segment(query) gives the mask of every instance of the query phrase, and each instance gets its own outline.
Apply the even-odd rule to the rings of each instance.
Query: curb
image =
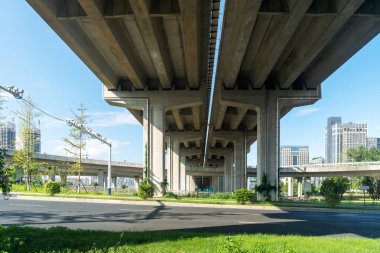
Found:
[[[240,205],[228,205],[212,204],[190,203],[179,203],[160,201],[142,201],[101,199],[94,199],[72,198],[50,197],[24,196],[16,195],[14,199],[27,200],[42,201],[65,202],[91,203],[98,204],[112,204],[135,205],[166,206],[179,207],[192,207],[213,208],[228,209],[261,210],[284,211],[296,211],[323,212],[348,213],[356,213],[361,214],[365,213],[370,214],[380,214],[380,210],[368,210],[346,209],[341,209],[321,208],[311,207],[307,208],[303,207],[269,206],[260,206],[246,205],[248,206]]]

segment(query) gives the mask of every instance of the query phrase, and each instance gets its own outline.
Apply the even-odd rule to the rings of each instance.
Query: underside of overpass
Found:
[[[35,10],[94,73],[102,81],[104,98],[109,104],[127,108],[144,127],[144,151],[142,155],[147,159],[147,169],[145,175],[153,181],[159,194],[159,183],[167,179],[170,191],[192,190],[195,175],[215,177],[221,191],[232,191],[245,185],[247,174],[246,157],[251,144],[257,141],[258,151],[258,162],[257,175],[259,184],[264,175],[268,176],[271,184],[276,185],[278,181],[280,119],[295,107],[315,103],[321,96],[321,83],[353,55],[380,32],[380,2],[375,0],[264,0],[260,1],[240,0],[212,1],[200,0],[26,0]],[[277,194],[273,191],[272,199],[276,200]],[[218,26],[219,19],[223,20],[222,25]],[[216,40],[219,31],[220,41]],[[215,80],[211,79],[215,71]]]

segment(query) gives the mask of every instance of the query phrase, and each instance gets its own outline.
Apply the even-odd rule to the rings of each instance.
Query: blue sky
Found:
[[[70,109],[75,110],[82,102],[87,108],[92,120],[90,127],[96,131],[102,134],[113,142],[113,159],[121,161],[142,162],[143,158],[142,146],[142,128],[136,121],[125,109],[111,106],[104,101],[101,94],[102,88],[101,83],[94,75],[38,15],[34,11],[25,1],[3,0],[0,12],[0,85],[7,85],[12,84],[25,90],[27,94],[31,95],[36,104],[48,112],[60,118],[73,118]],[[380,38],[379,35],[324,82],[322,88],[322,99],[313,105],[294,109],[281,120],[281,145],[308,145],[310,149],[310,158],[317,156],[324,156],[324,129],[328,116],[341,116],[344,122],[368,123],[369,137],[380,137]],[[42,135],[42,152],[64,155],[62,139],[67,133],[69,128],[63,123],[55,121],[43,116],[40,120]],[[95,141],[91,141],[88,145],[88,153],[90,158],[107,159],[107,147]],[[6,114],[11,117],[14,110],[19,106],[19,102],[10,98],[7,103]],[[256,146],[254,144],[248,157],[248,165],[256,165]]]

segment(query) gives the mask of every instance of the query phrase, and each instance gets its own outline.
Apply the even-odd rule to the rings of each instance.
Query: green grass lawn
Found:
[[[70,230],[62,227],[58,227],[47,229],[24,227],[0,227],[0,253],[9,252],[13,253],[22,252],[115,252],[152,252],[156,253],[163,252],[207,252],[232,253],[255,252],[259,253],[280,252],[284,253],[307,252],[337,252],[341,253],[345,252],[349,253],[362,252],[380,252],[380,239],[339,238],[292,236],[264,235],[260,234],[252,235],[231,235],[196,233],[164,232],[113,232],[78,230]]]

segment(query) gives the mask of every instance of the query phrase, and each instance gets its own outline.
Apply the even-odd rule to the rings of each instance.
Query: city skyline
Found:
[[[64,119],[73,118],[70,109],[75,110],[81,102],[87,106],[89,114],[93,117],[90,127],[112,141],[115,160],[135,162],[142,162],[143,158],[142,128],[134,118],[127,110],[108,105],[102,98],[102,87],[100,82],[94,75],[31,8],[27,3],[5,0],[3,4],[7,7],[0,10],[2,21],[0,25],[3,32],[0,36],[3,45],[0,49],[0,54],[3,60],[0,64],[1,85],[14,85],[25,90],[25,95],[30,94],[38,106],[57,117]],[[380,77],[376,66],[380,66],[380,40],[379,35],[326,80],[322,86],[322,99],[313,105],[294,109],[281,120],[281,145],[309,145],[310,157],[324,156],[324,135],[325,121],[329,116],[339,115],[348,121],[368,123],[369,127],[369,136],[380,136],[380,118],[376,118],[376,109],[380,107],[380,103],[376,96],[380,91],[376,84],[380,82]],[[43,117],[41,121],[42,141],[42,153],[63,154],[62,138],[66,136],[69,128],[62,122]],[[95,140],[90,140],[88,152],[91,158],[106,159],[108,150]],[[256,165],[256,143],[248,155],[248,165]],[[19,102],[9,97],[7,105],[9,111],[16,110]],[[359,82],[361,86],[360,90],[356,87]]]

